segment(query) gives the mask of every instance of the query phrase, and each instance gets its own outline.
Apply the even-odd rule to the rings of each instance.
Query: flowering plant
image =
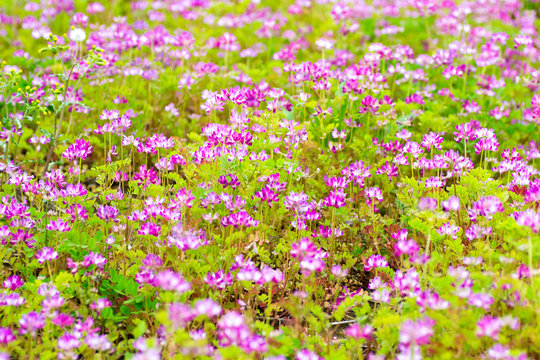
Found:
[[[248,359],[540,359],[539,325],[540,205],[540,44],[537,39],[539,1],[394,1],[288,0],[279,2],[190,0],[95,1],[47,0],[0,8],[0,120],[0,359],[162,359],[183,358]]]

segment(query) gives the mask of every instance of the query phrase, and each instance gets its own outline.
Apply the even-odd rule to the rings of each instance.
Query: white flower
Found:
[[[79,28],[76,28],[72,30],[69,35],[70,39],[75,42],[83,42],[86,38],[86,34],[84,30]]]
[[[334,44],[334,40],[330,39],[321,38],[317,39],[315,43],[317,47],[321,50],[329,50],[333,48]]]

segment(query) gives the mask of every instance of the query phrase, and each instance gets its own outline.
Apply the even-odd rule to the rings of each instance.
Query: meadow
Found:
[[[157,0],[153,1],[11,0],[0,4],[0,359],[243,359],[272,360],[365,359],[369,360],[472,359],[526,360],[540,358],[540,89],[539,1],[499,0]]]

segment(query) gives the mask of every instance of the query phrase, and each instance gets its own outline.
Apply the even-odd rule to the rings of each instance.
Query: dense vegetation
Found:
[[[123,1],[43,0],[36,2],[14,0],[0,3],[0,120],[0,286],[0,359],[152,359],[193,358],[238,359],[540,359],[539,263],[540,259],[540,54],[538,2],[510,0],[358,0],[234,1],[190,0]]]

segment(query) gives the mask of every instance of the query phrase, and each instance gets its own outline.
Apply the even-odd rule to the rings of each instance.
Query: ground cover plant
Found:
[[[510,0],[349,0],[246,1],[178,0],[147,1],[15,0],[0,3],[0,260],[0,359],[9,359],[359,359],[540,359],[539,261],[540,257],[540,55],[538,2]]]

